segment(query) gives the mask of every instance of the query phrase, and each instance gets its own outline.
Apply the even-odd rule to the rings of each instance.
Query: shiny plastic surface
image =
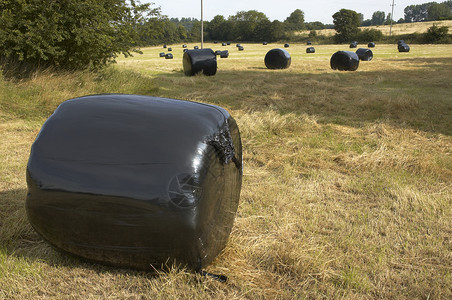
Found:
[[[401,52],[409,52],[410,50],[410,49],[409,45],[405,44],[406,43],[402,43],[398,45],[398,51]]]
[[[227,58],[229,57],[229,53],[228,50],[223,50],[225,51],[221,51],[220,54],[220,58]]]
[[[353,41],[352,43],[351,41],[349,48],[356,48],[358,46],[358,42],[357,41]]]
[[[82,97],[63,102],[45,123],[32,146],[27,169],[28,192],[26,202],[27,215],[31,224],[43,238],[58,248],[82,257],[107,264],[140,269],[150,269],[174,262],[198,270],[209,264],[224,247],[232,227],[239,200],[242,176],[242,152],[239,130],[233,118],[222,107],[192,102],[136,95],[108,94]]]
[[[288,51],[284,49],[280,48],[276,48],[267,52],[267,53],[264,59],[265,64],[268,69],[285,69],[289,67],[291,63],[291,57]]]
[[[333,70],[348,71],[355,71],[359,66],[359,59],[358,55],[354,52],[350,51],[339,51],[335,53],[331,57],[330,61],[330,65]]]
[[[370,49],[362,48],[358,48],[355,53],[357,54],[360,60],[365,61],[371,61],[373,58],[373,53]]]
[[[215,54],[213,50],[208,48],[203,49],[189,50],[184,53],[183,60],[183,64],[184,72],[186,76],[192,76],[197,74],[201,72],[205,75],[210,76],[215,75],[217,70],[217,59]]]
[[[373,42],[369,42],[371,43],[368,43],[368,47],[371,48],[373,48],[377,45]]]
[[[306,49],[306,53],[315,53],[315,48],[313,47],[309,47]]]

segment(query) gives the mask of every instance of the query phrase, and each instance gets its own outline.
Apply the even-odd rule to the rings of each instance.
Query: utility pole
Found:
[[[394,5],[394,0],[393,0],[392,5],[391,4],[392,8],[390,23],[390,36],[392,36],[392,32],[393,16],[394,9],[395,3]]]
[[[201,0],[201,49],[203,49],[203,0]]]

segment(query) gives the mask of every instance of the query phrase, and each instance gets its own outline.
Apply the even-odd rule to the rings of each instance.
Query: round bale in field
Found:
[[[187,45],[185,44],[182,45],[183,48],[187,48]]]
[[[221,50],[217,50],[213,53],[215,53],[216,56],[217,54],[217,56],[221,54],[222,51]]]
[[[242,179],[242,149],[239,129],[233,117],[222,107],[202,103],[146,96],[118,94],[102,94],[72,99],[61,103],[42,128],[32,146],[26,172],[28,191],[25,202],[27,217],[33,228],[49,243],[59,249],[86,259],[120,267],[153,270],[167,264],[181,265],[197,271],[207,266],[224,248],[230,234],[239,202]]]
[[[236,45],[237,48],[241,46],[240,42],[239,44],[238,42]]]
[[[162,53],[159,53],[159,57],[165,57],[165,53],[164,52],[160,52]]]
[[[265,45],[269,44],[266,42],[261,43],[264,45]]]
[[[223,42],[222,45],[222,46],[226,46],[227,44]]]
[[[307,41],[307,45],[312,45],[312,42],[311,41]]]
[[[409,52],[410,50],[410,49],[409,45],[408,45],[404,43],[405,44],[402,44],[398,45],[398,51],[401,52]]]
[[[352,48],[356,48],[358,46],[358,42],[357,41],[353,41],[352,44],[351,42],[349,47]]]
[[[173,59],[173,54],[169,53],[168,52],[165,56],[165,59]]]
[[[192,76],[197,74],[201,72],[205,75],[210,76],[215,75],[217,70],[217,59],[215,54],[212,49],[206,48],[204,49],[189,50],[184,53],[183,60],[183,64],[184,72],[186,76]]]
[[[375,43],[374,42],[370,42],[369,44],[368,42],[368,47],[370,48],[374,48],[375,47]]]
[[[315,53],[315,48],[313,47],[309,47],[306,49],[306,53]]]
[[[291,46],[287,43],[285,43],[284,46],[286,48],[290,47]]]
[[[267,52],[267,53],[264,60],[265,64],[268,69],[285,69],[289,67],[291,63],[291,57],[288,51],[284,49],[280,48],[276,48]]]
[[[165,44],[164,43],[163,48],[167,48],[167,45]]]
[[[172,50],[172,48],[170,47],[167,49],[170,53]]]
[[[194,49],[199,49],[199,47],[198,46],[194,46]]]
[[[371,61],[373,58],[373,54],[371,50],[369,49],[364,48],[361,48],[357,49],[356,53],[358,56],[360,60],[365,61]]]
[[[358,68],[359,64],[359,59],[358,55],[354,52],[350,51],[339,51],[335,53],[331,57],[330,61],[330,65],[333,70],[348,71],[354,71]]]
[[[404,40],[398,40],[397,44],[399,45],[406,44]]]
[[[221,51],[220,56],[220,58],[228,58],[229,54],[228,50],[223,50],[225,51]]]
[[[239,46],[238,49],[239,51],[243,51],[244,49],[244,47],[243,46]]]

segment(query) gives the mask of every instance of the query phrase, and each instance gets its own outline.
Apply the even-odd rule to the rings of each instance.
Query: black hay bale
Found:
[[[196,75],[198,73],[202,72],[203,74],[208,76],[215,75],[217,70],[217,61],[216,56],[212,49],[206,48],[205,49],[189,50],[184,53],[183,60],[183,66],[185,75],[190,76]]]
[[[165,53],[164,52],[160,52],[162,53],[159,53],[159,57],[165,57]]]
[[[171,52],[172,50],[172,48],[168,48],[167,50]]]
[[[188,52],[188,49],[183,49],[184,54],[187,50]]]
[[[398,40],[397,44],[399,45],[406,44],[404,40]]]
[[[330,65],[333,70],[348,71],[354,71],[358,68],[359,64],[359,59],[358,55],[354,52],[350,51],[339,51],[335,53],[331,57],[330,61]]]
[[[165,56],[165,59],[173,59],[173,54],[169,53],[168,52]]]
[[[362,48],[358,48],[355,53],[357,54],[360,60],[365,61],[371,61],[373,58],[373,54],[371,50],[370,49]]]
[[[218,42],[219,41],[214,41],[214,44],[217,44]]]
[[[244,47],[243,46],[239,46],[238,49],[239,51],[243,51],[244,49]]]
[[[221,54],[222,51],[221,50],[217,50],[213,53],[215,53],[216,56],[217,54],[217,56]]]
[[[221,51],[220,56],[220,58],[228,58],[229,54],[228,50],[223,50],[225,51]]]
[[[352,44],[351,42],[349,47],[352,48],[356,48],[358,46],[358,42],[357,41],[353,41]]]
[[[288,48],[290,45],[287,43],[285,43],[284,46],[286,48]]]
[[[309,47],[306,49],[306,53],[315,53],[315,48],[313,47]]]
[[[280,48],[276,48],[267,52],[267,53],[264,60],[265,64],[268,69],[285,69],[289,67],[291,63],[291,57],[288,51],[284,49]]]
[[[241,46],[242,45],[238,43],[237,45],[236,43],[236,46],[237,48]]]
[[[231,42],[227,42],[227,45],[231,45]]]
[[[183,48],[187,48],[187,45],[185,44],[182,45]]]
[[[25,206],[29,222],[45,240],[59,249],[90,260],[121,267],[149,270],[168,264],[184,265],[196,271],[207,266],[224,247],[231,231],[238,205],[242,179],[242,150],[239,130],[232,116],[224,109],[218,106],[165,98],[133,95],[107,94],[81,97],[63,102],[45,123],[32,146],[26,173],[28,189]]]
[[[222,46],[226,46],[227,44],[223,42],[222,45]]]
[[[311,41],[307,41],[307,45],[312,45],[312,42]]]
[[[265,45],[269,44],[266,42],[261,43],[264,45]]]
[[[368,47],[370,48],[374,48],[376,46],[374,42],[370,42],[369,44],[368,42]]]
[[[410,47],[406,44],[402,44],[398,45],[398,51],[401,52],[408,52],[410,51]]]
[[[198,46],[194,46],[194,50],[195,48],[196,50],[200,48]]]
[[[164,43],[163,48],[167,48],[167,45],[165,44]]]

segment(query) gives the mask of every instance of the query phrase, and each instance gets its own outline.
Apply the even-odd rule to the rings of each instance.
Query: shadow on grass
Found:
[[[163,74],[157,75],[156,79],[161,88],[155,96],[192,100],[215,104],[232,110],[259,111],[273,109],[282,114],[291,113],[314,115],[320,123],[331,123],[349,126],[360,127],[372,122],[382,122],[395,127],[452,135],[452,91],[450,83],[452,76],[452,58],[407,58],[394,60],[394,64],[409,64],[414,69],[370,71],[360,70],[353,72],[341,72],[337,71],[317,74],[289,72],[291,70],[268,70],[264,68],[253,68],[241,71],[219,70],[215,76],[204,76],[186,77],[180,73]],[[361,62],[369,64],[373,62]]]

